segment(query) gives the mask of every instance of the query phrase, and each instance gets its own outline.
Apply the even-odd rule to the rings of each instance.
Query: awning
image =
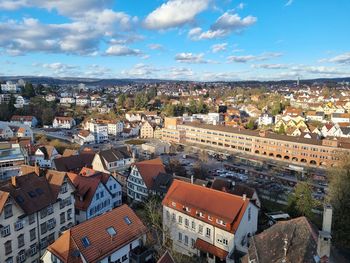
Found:
[[[228,252],[209,243],[199,238],[197,238],[194,247],[204,252],[207,252],[214,255],[222,260],[223,260],[227,257],[228,253]]]

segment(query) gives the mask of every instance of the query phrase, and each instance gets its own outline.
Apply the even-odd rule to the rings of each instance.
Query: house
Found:
[[[230,262],[248,251],[248,239],[255,234],[257,230],[258,208],[245,196],[239,196],[185,182],[174,180],[162,203],[163,207],[163,224],[164,232],[169,234],[163,238],[172,240],[173,249],[177,252],[190,256],[196,255],[206,262]]]
[[[108,140],[108,128],[107,124],[102,124],[94,122],[89,122],[89,131],[91,132],[95,139],[95,143],[102,143]]]
[[[51,244],[59,237],[61,233],[75,224],[74,215],[75,214],[73,196],[74,188],[66,174],[60,172],[49,170],[45,172],[33,167],[26,167],[23,171],[22,175],[14,177],[0,185],[0,223],[1,227],[0,250],[0,262],[39,262],[40,256],[45,250],[47,246]]]
[[[0,138],[3,139],[8,139],[14,137],[14,133],[10,127],[5,123],[0,123]]]
[[[331,120],[333,123],[350,122],[350,114],[348,113],[333,113],[331,116]]]
[[[130,153],[126,147],[121,147],[119,148],[114,148],[97,152],[92,162],[92,168],[97,171],[100,171],[106,173],[111,173],[128,169],[134,160]]]
[[[76,124],[75,120],[71,117],[55,117],[53,121],[53,128],[71,129],[72,127],[76,125]]]
[[[76,105],[78,106],[82,106],[82,107],[90,105],[90,99],[86,96],[76,96],[75,101]]]
[[[28,156],[27,154],[19,144],[13,144],[9,143],[5,142],[7,143],[0,143],[0,183],[1,181],[5,181],[7,180],[13,176],[15,176],[19,175],[21,165],[23,165],[27,163]]]
[[[75,262],[79,263],[86,262],[131,262],[129,256],[133,250],[143,247],[146,241],[146,237],[147,229],[135,213],[127,205],[123,205],[106,213],[84,222],[66,231],[51,245],[47,249],[41,258],[43,263],[52,263],[56,262],[65,263]]]
[[[272,125],[274,123],[274,119],[275,119],[273,115],[266,113],[264,113],[260,115],[258,119],[258,125],[261,126],[265,126]]]
[[[130,173],[127,180],[127,195],[129,199],[134,201],[141,202],[146,200],[152,194],[156,194],[162,196],[166,193],[167,189],[169,188],[172,181],[172,176],[166,174],[165,167],[162,162],[160,158],[149,160],[133,163]]]
[[[67,174],[76,189],[75,194],[75,215],[77,224],[83,222],[113,209],[121,204],[121,199],[122,195],[121,190],[121,185],[112,176],[98,172],[88,168],[83,168],[80,174],[68,173]]]
[[[44,145],[46,146],[40,146],[35,152],[34,159],[36,164],[40,166],[40,167],[51,168],[54,159],[60,157],[60,155],[55,148],[55,147],[48,145]]]
[[[142,115],[141,113],[137,113],[127,112],[125,115],[125,119],[129,121],[130,122],[139,121],[137,122],[142,121]]]
[[[14,83],[10,82],[12,81],[8,81],[4,84],[1,84],[1,89],[2,93],[19,93],[21,90],[18,84]]]
[[[140,137],[143,138],[154,138],[154,132],[156,125],[147,121],[145,121],[142,125],[140,131]]]
[[[17,108],[23,108],[24,106],[29,104],[29,100],[20,95],[19,94],[16,98],[16,100],[14,106]]]
[[[323,219],[323,226],[322,231],[318,231],[309,221],[306,217],[300,217],[285,221],[280,221],[275,224],[263,232],[253,237],[250,243],[247,255],[245,255],[242,261],[244,263],[254,262],[267,263],[291,262],[302,263],[306,262],[315,263],[324,263],[329,262],[331,242],[331,219],[332,213],[331,208],[325,208]]]
[[[75,140],[78,144],[83,145],[94,144],[95,142],[95,138],[93,134],[89,131],[85,130],[80,130],[78,134],[75,138]]]
[[[33,116],[27,116],[13,115],[10,122],[16,124],[22,124],[26,125],[30,127],[36,127],[38,123],[38,120]]]
[[[48,102],[52,102],[56,101],[57,98],[56,94],[50,93],[45,96],[45,100]]]
[[[61,97],[60,100],[60,104],[74,104],[75,102],[75,98],[71,97]]]
[[[306,119],[309,121],[314,121],[323,122],[325,117],[325,116],[324,112],[320,111],[308,111],[306,114]]]
[[[124,127],[124,123],[121,121],[113,121],[115,122],[110,122],[107,124],[108,130],[108,134],[111,135],[116,136],[122,133]]]

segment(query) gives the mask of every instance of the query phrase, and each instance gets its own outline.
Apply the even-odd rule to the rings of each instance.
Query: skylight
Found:
[[[124,220],[127,225],[130,225],[132,222],[127,215],[126,217],[125,215]]]
[[[117,234],[115,229],[113,228],[115,227],[110,227],[106,229],[106,230],[110,236],[115,236]]]
[[[90,246],[91,243],[90,242],[87,236],[84,236],[81,240],[84,247],[87,248],[89,246]]]

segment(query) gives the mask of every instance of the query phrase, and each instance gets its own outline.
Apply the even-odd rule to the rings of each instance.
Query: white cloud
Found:
[[[319,62],[328,62],[333,63],[346,64],[350,64],[350,52],[346,52],[348,53],[344,53],[331,58],[325,59],[320,60]]]
[[[142,52],[138,49],[132,49],[124,45],[112,45],[114,46],[110,46],[106,51],[106,55],[117,56],[135,56],[142,55]]]
[[[161,5],[147,16],[143,23],[146,28],[154,30],[159,30],[172,28],[185,25],[186,24],[194,21],[196,15],[207,9],[209,4],[210,0],[170,0]]]
[[[148,47],[149,49],[154,50],[164,50],[164,46],[160,44],[156,44],[152,43],[154,44],[149,44]]]
[[[254,65],[250,65],[254,68],[271,69],[275,70],[278,69],[286,69],[290,66],[283,64],[252,64]]]
[[[211,46],[211,49],[213,53],[217,53],[223,51],[225,51],[227,47],[228,44],[226,43],[222,43],[220,44],[215,44]]]
[[[176,54],[175,59],[176,61],[181,63],[196,64],[203,64],[210,63],[210,61],[204,59],[204,54],[202,53],[198,54],[188,53],[182,52],[184,53],[180,53]]]
[[[253,16],[247,16],[242,18],[237,14],[231,14],[230,12],[226,12],[217,19],[215,23],[211,26],[209,30],[205,31],[198,27],[193,29],[189,31],[188,36],[193,40],[213,39],[220,38],[224,37],[232,33],[240,33],[246,28],[256,23],[257,18]]]
[[[231,56],[227,57],[227,60],[230,62],[244,63],[254,61],[263,61],[274,58],[282,56],[282,53],[274,52],[267,52],[269,53],[264,53],[260,55],[254,55],[236,56]]]

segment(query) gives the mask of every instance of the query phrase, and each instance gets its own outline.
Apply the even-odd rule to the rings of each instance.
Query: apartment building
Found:
[[[7,81],[5,84],[1,84],[1,91],[4,93],[19,93],[21,91],[19,85],[16,83],[12,83],[11,81]]]
[[[8,179],[12,177],[12,176],[16,176],[19,175],[20,171],[20,166],[27,163],[28,157],[26,153],[22,149],[19,144],[1,143],[0,144],[0,182]]]
[[[166,175],[165,167],[162,162],[160,158],[144,161],[133,163],[130,173],[127,180],[127,195],[129,199],[134,201],[141,202],[147,200],[150,194],[156,194],[160,196],[164,195],[169,187],[172,181],[172,176],[167,174]]]
[[[154,133],[155,127],[156,125],[150,123],[150,122],[147,121],[143,123],[140,129],[140,137],[143,138],[154,138]]]
[[[76,223],[78,224],[111,210],[116,207],[122,205],[122,191],[121,186],[112,175],[100,173],[88,168],[83,168],[80,174],[70,173],[66,173],[76,189],[75,194],[75,211]]]
[[[76,124],[75,120],[71,117],[55,117],[53,123],[53,128],[71,129],[72,127],[76,125]]]
[[[209,148],[225,151],[241,152],[248,154],[276,160],[281,160],[303,165],[320,166],[334,166],[339,159],[340,154],[350,154],[350,142],[344,138],[330,139],[315,139],[282,135],[266,131],[254,131],[231,127],[207,125],[199,123],[183,124],[179,124],[177,120],[171,120],[166,123],[164,131],[162,133],[162,139],[167,141],[185,144],[191,144],[202,145]],[[181,137],[174,137],[174,134],[181,134]],[[168,131],[174,131],[170,134]]]
[[[38,125],[38,120],[33,116],[27,116],[13,115],[11,118],[10,122],[16,124],[22,124],[26,125],[30,127],[36,127],[37,123]]]
[[[235,262],[233,259],[239,255],[247,252],[249,239],[257,231],[258,209],[246,196],[242,197],[193,184],[177,180],[175,179],[162,202],[163,208],[163,226],[165,234],[163,238],[171,240],[175,251],[190,256],[196,255],[208,262]]]
[[[111,211],[75,226],[65,232],[51,245],[47,249],[42,258],[43,263],[56,263],[85,262],[124,262],[122,263],[136,262],[130,260],[133,251],[143,247],[146,241],[146,237],[147,229],[131,208],[124,204],[123,206],[116,208]],[[146,262],[146,259],[144,259],[138,262]],[[71,253],[66,252],[71,251]]]
[[[0,230],[1,234],[0,243],[0,262],[8,263],[21,262],[27,262],[38,263],[46,247],[57,239],[61,232],[69,228],[75,224],[74,217],[74,203],[73,194],[74,188],[65,173],[58,172],[50,170],[43,174],[40,170],[35,170],[29,167],[27,173],[20,176],[13,177],[0,185]]]

